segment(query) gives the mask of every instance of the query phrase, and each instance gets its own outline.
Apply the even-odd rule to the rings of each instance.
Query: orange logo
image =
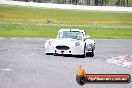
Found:
[[[87,83],[106,83],[104,84],[109,83],[115,83],[113,84],[118,83],[130,83],[131,79],[131,76],[128,74],[86,74],[85,70],[81,67],[83,66],[79,66],[77,70],[76,80],[79,85],[83,85]]]

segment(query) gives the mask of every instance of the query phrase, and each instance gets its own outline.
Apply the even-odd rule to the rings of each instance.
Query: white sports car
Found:
[[[78,55],[82,57],[89,56],[93,57],[94,56],[95,44],[94,40],[89,39],[88,35],[87,37],[84,30],[74,29],[60,29],[58,32],[58,34],[56,38],[57,39],[50,39],[46,41],[45,46],[45,54],[47,55],[52,54],[56,55],[57,54],[65,54]]]

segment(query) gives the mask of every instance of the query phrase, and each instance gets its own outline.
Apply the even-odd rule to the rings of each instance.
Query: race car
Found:
[[[88,38],[91,36],[87,36],[84,30],[76,29],[60,29],[58,32],[56,39],[50,39],[46,41],[45,46],[45,54],[47,55],[51,54],[55,55],[60,54],[67,55],[67,54],[79,56],[84,57],[88,56],[93,57],[94,55],[95,48],[95,44],[94,40]]]

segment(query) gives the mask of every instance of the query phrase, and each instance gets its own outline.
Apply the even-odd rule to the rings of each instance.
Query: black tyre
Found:
[[[94,49],[92,49],[92,52],[90,52],[86,53],[86,56],[93,57],[94,57]]]
[[[94,53],[95,55],[94,50],[93,48],[92,51],[90,55],[92,57],[94,57]]]

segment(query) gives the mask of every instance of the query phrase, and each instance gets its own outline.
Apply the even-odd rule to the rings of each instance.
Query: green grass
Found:
[[[64,24],[105,24],[120,25],[125,24],[132,25],[132,13],[117,13],[111,12],[113,13],[107,12],[103,12],[87,11],[80,11],[66,10],[52,9],[48,9],[32,8],[21,7],[11,6],[0,6],[0,21],[5,21],[18,22],[39,23],[46,23],[51,22],[49,23]]]
[[[45,25],[41,24],[43,25],[36,24],[38,25],[34,24],[0,24],[0,29],[1,27],[0,33],[0,37],[13,38],[21,37],[25,38],[23,37],[28,37],[35,38],[33,37],[44,38],[55,38],[57,33],[60,28],[75,28],[84,29],[87,33],[88,34],[92,37],[90,38],[114,38],[119,39],[117,38],[131,39],[132,37],[132,28],[118,28],[98,26],[97,27],[91,26],[73,26],[57,25]]]
[[[24,7],[12,6],[0,5],[0,37],[13,38],[22,37],[26,38],[25,37],[37,38],[35,37],[44,38],[53,38],[56,36],[57,32],[60,28],[78,28],[83,29],[93,38],[124,38],[124,39],[128,38],[132,39],[132,13],[125,13],[117,12],[119,13],[113,12],[99,12],[91,11],[65,10],[56,9],[36,8],[28,8]],[[66,26],[65,24],[69,24],[73,26]],[[55,25],[49,25],[51,24],[57,24]],[[59,24],[63,24],[65,25],[57,25]],[[104,26],[109,26],[107,27],[102,27]],[[119,27],[122,26],[124,27]]]

